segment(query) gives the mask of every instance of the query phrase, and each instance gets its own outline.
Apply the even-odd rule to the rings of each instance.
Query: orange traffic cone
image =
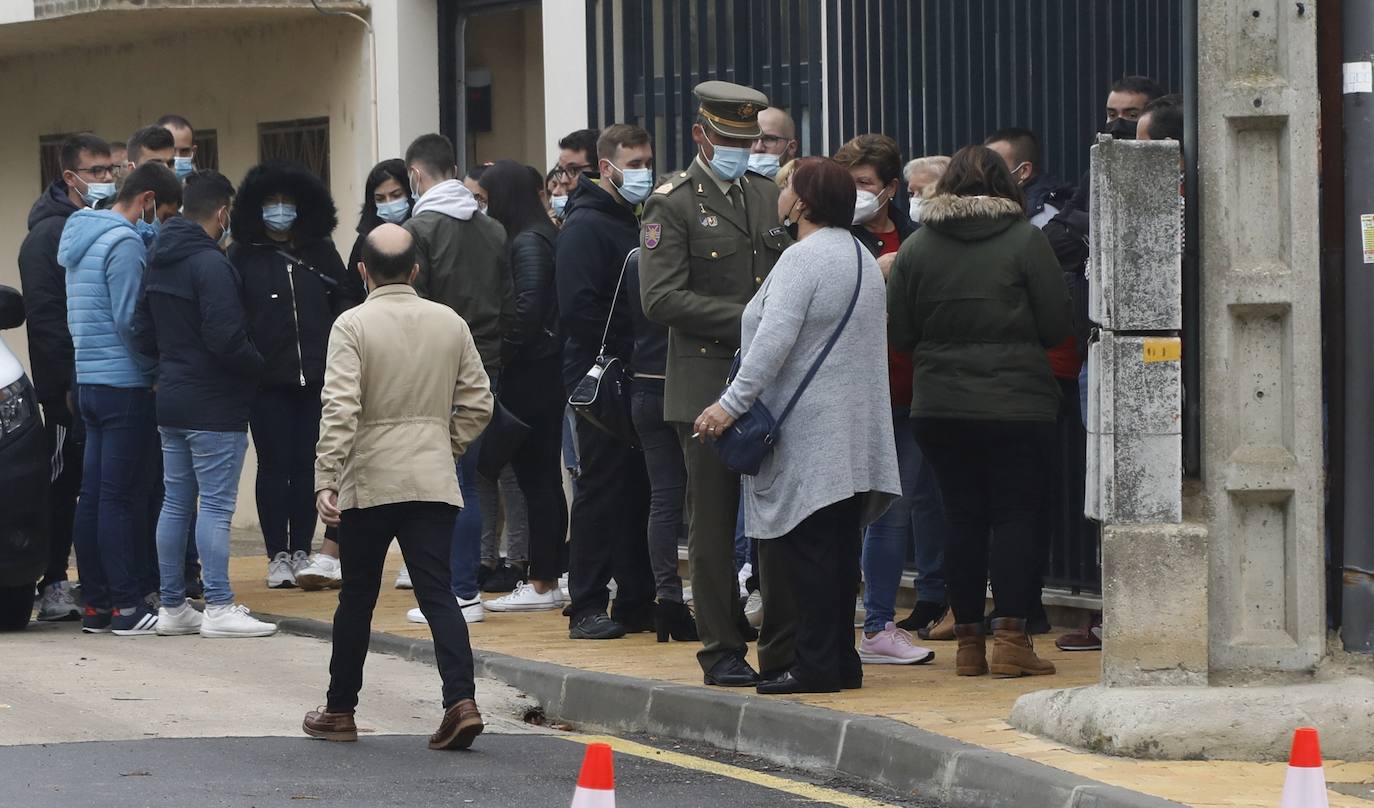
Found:
[[[1305,727],[1296,729],[1292,744],[1289,765],[1279,808],[1328,808],[1327,792],[1320,751],[1318,732],[1315,728]]]
[[[594,743],[587,747],[578,782],[570,808],[615,808],[613,763],[613,753],[611,747],[604,743]]]

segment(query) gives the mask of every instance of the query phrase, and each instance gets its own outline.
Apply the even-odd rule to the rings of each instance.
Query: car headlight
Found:
[[[0,389],[0,436],[9,435],[25,427],[37,418],[37,411],[30,386],[25,378],[20,379]]]

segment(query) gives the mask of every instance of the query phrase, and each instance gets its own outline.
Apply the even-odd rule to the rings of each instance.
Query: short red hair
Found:
[[[853,178],[846,168],[831,158],[823,157],[806,157],[795,161],[796,165],[791,174],[789,185],[807,207],[806,218],[812,222],[822,226],[849,227],[853,220],[856,198],[856,189]]]

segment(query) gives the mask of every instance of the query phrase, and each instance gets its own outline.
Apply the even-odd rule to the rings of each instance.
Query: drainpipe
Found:
[[[1346,0],[1339,5],[1343,70],[1342,92],[1345,226],[1344,295],[1346,346],[1357,349],[1345,351],[1344,534],[1342,560],[1342,640],[1347,651],[1374,652],[1374,499],[1370,493],[1374,478],[1374,420],[1369,417],[1369,403],[1374,394],[1374,320],[1368,313],[1374,306],[1374,153],[1368,147],[1374,136],[1374,76],[1371,65],[1374,60],[1374,0]],[[1324,11],[1334,4],[1323,4]]]
[[[343,16],[351,18],[363,25],[367,36],[369,59],[368,71],[370,79],[371,157],[371,164],[375,165],[379,160],[379,130],[377,62],[375,32],[370,22],[360,15],[349,11],[325,9],[320,4],[319,0],[311,0],[312,5],[318,13],[324,16]]]

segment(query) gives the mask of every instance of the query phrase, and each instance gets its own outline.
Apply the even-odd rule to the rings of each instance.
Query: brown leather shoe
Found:
[[[1026,632],[1026,620],[1013,618],[1000,618],[992,621],[994,642],[989,665],[992,675],[996,678],[1014,678],[1022,676],[1041,676],[1057,673],[1053,663],[1040,659],[1035,653],[1031,639]]]
[[[468,749],[484,728],[481,715],[474,700],[466,699],[455,704],[447,710],[439,728],[429,739],[429,748],[435,750]]]
[[[353,711],[345,712],[330,712],[323,706],[314,711],[308,712],[304,718],[302,729],[309,736],[335,742],[354,742],[358,740],[357,730]]]
[[[941,617],[930,625],[918,630],[917,634],[921,639],[931,641],[951,641],[956,639],[955,628],[955,620],[952,608],[946,607]]]
[[[952,625],[952,630],[958,641],[958,647],[956,655],[956,674],[960,676],[979,676],[987,674],[989,670],[986,652],[986,637],[982,623]]]

